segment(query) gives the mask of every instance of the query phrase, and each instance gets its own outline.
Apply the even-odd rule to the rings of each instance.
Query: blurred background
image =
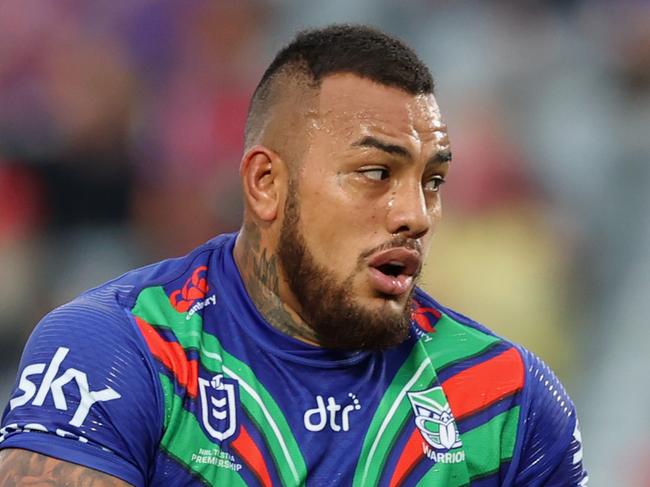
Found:
[[[445,217],[434,242],[422,285],[440,300],[534,350],[556,369],[579,409],[591,486],[650,486],[650,383],[650,104],[650,1],[524,0],[330,0],[322,3],[293,0],[132,0],[125,2],[70,0],[3,0],[0,6],[0,403],[7,404],[23,342],[43,314],[84,290],[133,267],[185,252],[218,233],[237,229],[242,211],[237,170],[241,155],[243,126],[250,94],[275,52],[300,28],[342,21],[371,23],[408,41],[430,66],[436,80],[438,98],[450,128],[454,159],[448,184],[444,188]]]

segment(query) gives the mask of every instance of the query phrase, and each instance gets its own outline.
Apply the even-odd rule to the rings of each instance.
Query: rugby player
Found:
[[[339,25],[300,33],[269,65],[251,100],[240,172],[245,200],[244,220],[239,233],[218,236],[185,256],[140,268],[91,290],[47,315],[37,326],[25,348],[14,390],[4,413],[0,435],[0,485],[133,486],[378,486],[586,486],[576,411],[559,381],[537,356],[439,303],[415,286],[441,213],[441,188],[451,164],[451,148],[429,71],[409,47],[382,32],[363,26]]]

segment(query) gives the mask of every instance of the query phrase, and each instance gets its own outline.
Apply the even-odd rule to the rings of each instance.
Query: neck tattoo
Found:
[[[251,299],[259,311],[269,324],[281,332],[298,339],[309,343],[318,344],[318,339],[314,330],[301,319],[299,315],[279,298],[279,277],[277,256],[268,253],[266,248],[261,248],[259,229],[252,224],[246,228],[246,233],[243,244],[242,265],[241,273],[247,290]]]

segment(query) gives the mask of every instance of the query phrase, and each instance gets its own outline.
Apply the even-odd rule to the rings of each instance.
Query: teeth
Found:
[[[392,261],[388,262],[388,265],[403,267],[405,267],[405,265],[403,263],[395,261]]]

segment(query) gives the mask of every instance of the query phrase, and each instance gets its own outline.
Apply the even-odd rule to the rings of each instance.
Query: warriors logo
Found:
[[[198,378],[198,382],[200,391],[201,413],[202,424],[206,432],[214,439],[220,442],[232,437],[237,432],[237,418],[236,414],[237,408],[237,382],[232,379],[225,379],[222,374],[217,374],[209,381],[200,377]]]
[[[424,453],[430,458],[440,463],[456,463],[464,460],[464,451],[453,452],[449,451],[462,447],[460,435],[451,410],[441,387],[437,386],[423,391],[409,392],[408,396],[415,414],[415,423],[426,443],[423,446]]]

